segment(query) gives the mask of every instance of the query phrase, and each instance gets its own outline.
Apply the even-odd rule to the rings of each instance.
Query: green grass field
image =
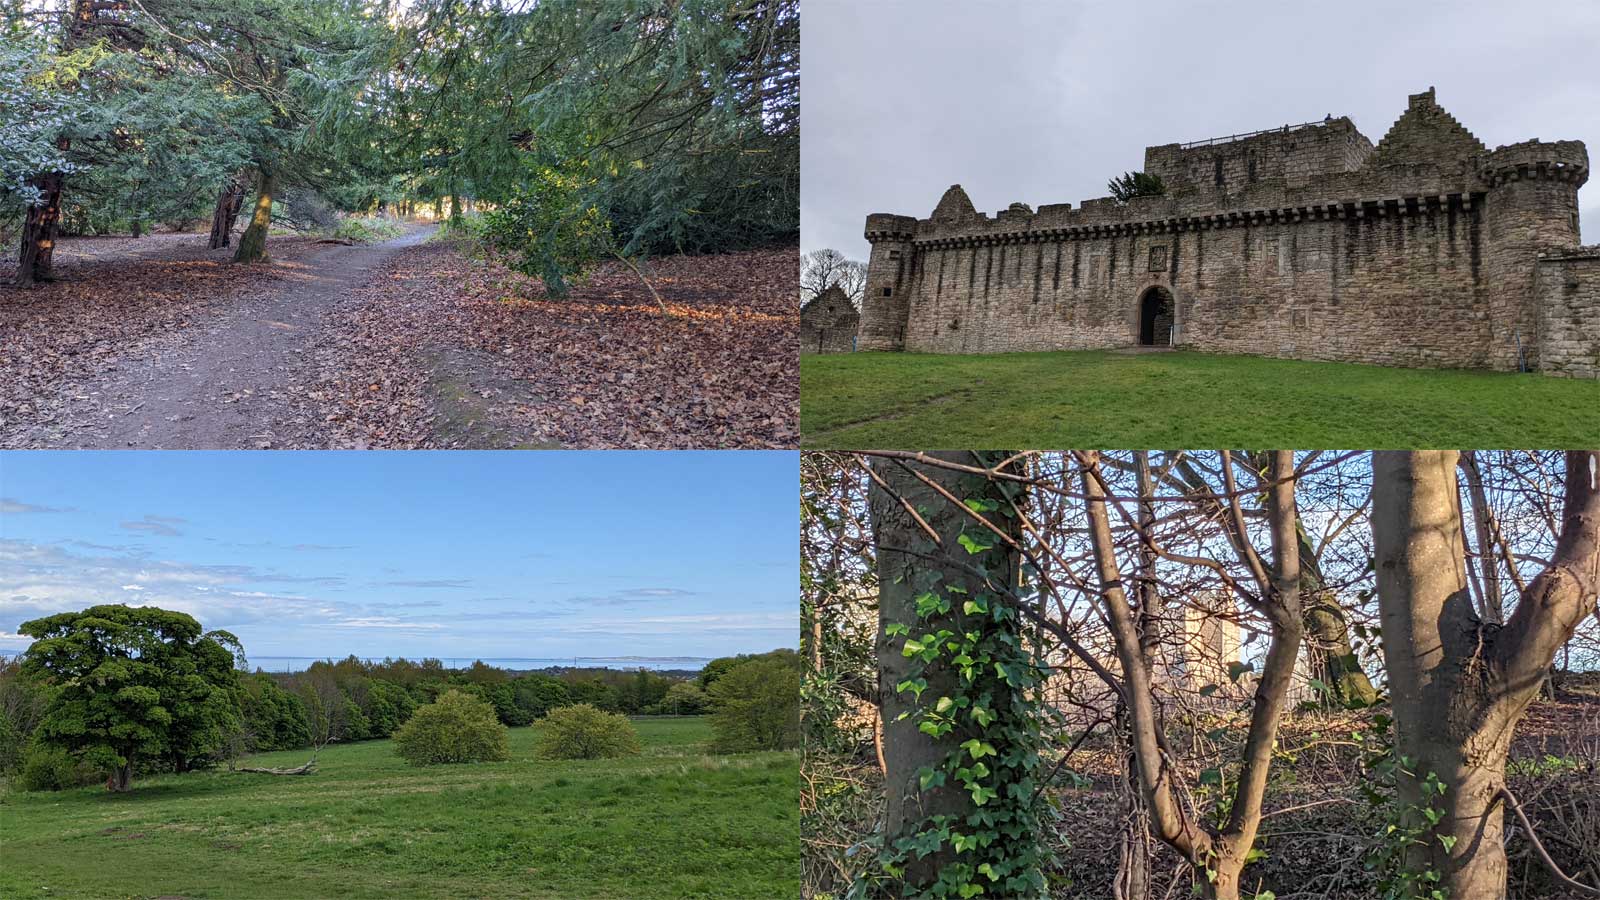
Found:
[[[981,355],[943,355],[864,353],[802,357],[802,446],[845,449],[946,449],[1007,447],[1029,449],[1225,446],[1290,446],[1298,448],[1566,448],[1600,443],[1600,383],[1529,374],[1420,370],[1181,352],[1150,354],[1074,351]]]
[[[645,719],[637,722],[645,748],[643,756],[622,760],[551,762],[532,758],[534,728],[512,729],[510,762],[414,768],[396,757],[388,740],[330,747],[320,757],[319,772],[301,778],[214,772],[136,780],[134,792],[116,797],[97,787],[58,793],[5,793],[0,799],[0,897],[328,898],[333,897],[794,898],[799,894],[798,757],[794,752],[712,756],[703,751],[711,730],[703,719]],[[297,765],[308,757],[304,751],[254,756],[251,765]]]

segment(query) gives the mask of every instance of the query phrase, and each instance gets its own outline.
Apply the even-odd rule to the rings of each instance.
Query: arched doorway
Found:
[[[1151,286],[1141,297],[1139,304],[1139,345],[1164,347],[1171,346],[1175,317],[1174,300],[1172,294],[1161,286]]]

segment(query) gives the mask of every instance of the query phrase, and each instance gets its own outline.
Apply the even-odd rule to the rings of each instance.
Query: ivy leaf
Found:
[[[1229,664],[1228,669],[1228,674],[1231,681],[1237,683],[1243,675],[1254,671],[1253,663],[1245,663],[1236,661]]]
[[[1448,835],[1437,835],[1438,839],[1448,853],[1452,851],[1458,839],[1456,836]]]
[[[885,626],[885,636],[895,636],[906,635],[910,633],[909,627],[904,623],[895,622]]]
[[[965,601],[963,608],[964,613],[969,615],[986,613],[989,607],[987,601],[981,597],[978,597]]]
[[[968,534],[964,532],[958,536],[958,542],[965,548],[970,555],[974,555],[992,549],[993,543],[983,543],[974,539]]]

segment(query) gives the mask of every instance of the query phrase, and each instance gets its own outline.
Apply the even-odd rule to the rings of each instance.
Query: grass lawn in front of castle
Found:
[[[1423,370],[1187,352],[1061,351],[978,355],[862,353],[802,357],[801,368],[801,446],[816,449],[938,449],[1006,447],[1020,449],[1276,446],[1299,448],[1567,448],[1600,444],[1600,382],[1527,374],[1448,370]]]

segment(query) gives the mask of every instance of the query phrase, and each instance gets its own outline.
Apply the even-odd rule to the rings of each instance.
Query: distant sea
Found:
[[[690,657],[627,657],[508,658],[450,657],[438,657],[448,669],[465,669],[478,660],[489,666],[510,670],[533,670],[557,667],[572,668],[607,668],[627,671],[645,669],[654,671],[669,670],[697,671],[705,667],[710,658]],[[260,669],[270,672],[301,672],[316,661],[331,661],[320,657],[250,656],[247,660],[250,672]],[[368,662],[382,662],[382,658],[361,658]]]

